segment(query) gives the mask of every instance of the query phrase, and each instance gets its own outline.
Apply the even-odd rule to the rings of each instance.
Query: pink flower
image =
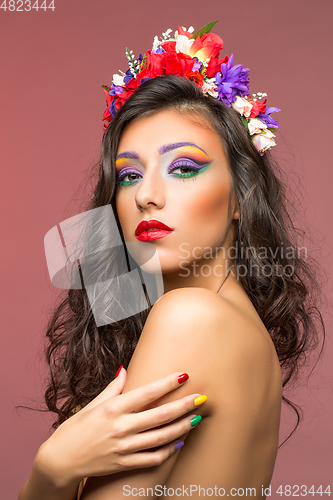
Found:
[[[239,113],[247,118],[250,116],[252,108],[252,103],[248,101],[248,100],[241,97],[237,96],[235,102],[232,102],[231,106]]]
[[[181,52],[185,54],[188,54],[188,52],[191,47],[195,41],[194,39],[189,39],[187,36],[183,35],[178,35],[176,42],[176,53]]]
[[[216,83],[215,79],[211,78],[213,79],[206,81],[204,81],[202,86],[202,90],[204,94],[208,94],[215,98],[219,97],[218,96],[218,93],[215,91]]]
[[[262,156],[265,151],[267,151],[277,144],[275,143],[274,139],[272,139],[276,136],[270,131],[266,130],[261,133],[253,136],[252,141],[257,149]]]
[[[256,118],[251,118],[248,123],[248,128],[250,136],[251,135],[255,134],[259,134],[263,131],[262,130],[267,128],[267,125],[263,123],[263,122]]]

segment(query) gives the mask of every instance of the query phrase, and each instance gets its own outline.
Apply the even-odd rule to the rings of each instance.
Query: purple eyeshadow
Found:
[[[126,167],[122,169],[121,169],[117,174],[118,179],[124,175],[131,173],[138,174],[138,175],[142,175],[142,172],[133,168],[134,167]]]
[[[180,167],[190,167],[195,170],[198,171],[209,163],[207,162],[202,163],[196,162],[188,158],[178,158],[170,165],[168,169],[168,173],[169,173],[173,170]]]

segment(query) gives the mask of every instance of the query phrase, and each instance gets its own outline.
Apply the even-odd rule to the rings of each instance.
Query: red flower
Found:
[[[142,78],[141,76],[137,75],[137,78],[131,78],[131,79],[127,84],[125,88],[125,92],[121,94],[117,95],[116,108],[118,111],[120,108],[129,98],[140,85]]]
[[[109,113],[109,108],[108,106],[104,113],[102,120],[104,121],[105,120],[110,121],[112,120],[112,116],[110,112]]]
[[[147,59],[146,66],[140,74],[141,78],[145,78],[149,77],[152,78],[163,74],[164,67],[165,63],[166,53],[159,54],[151,53],[151,49],[146,52]]]
[[[200,37],[200,35],[196,38],[189,50],[188,53],[191,57],[198,57],[199,60],[204,60],[213,57],[217,57],[219,53],[223,48],[223,40],[217,35],[213,33],[209,33]]]
[[[160,47],[161,47],[167,52],[175,52],[176,42],[174,41],[166,41],[168,42],[161,43]]]
[[[114,97],[109,94],[109,91],[104,88],[103,90],[104,90],[106,98],[107,109],[105,111],[102,120],[112,121],[112,116],[110,112],[109,111],[109,107]]]
[[[229,59],[228,55],[223,57],[224,58],[219,59],[216,57],[212,57],[210,60],[206,70],[206,74],[207,78],[213,78],[216,74],[216,73],[221,71],[221,64],[223,63],[227,63]]]
[[[195,83],[198,87],[202,87],[203,83],[203,75],[200,73],[196,71],[194,72],[190,71],[185,74],[186,77]]]
[[[253,105],[249,118],[253,118],[257,117],[259,113],[265,113],[266,109],[266,105],[267,99],[264,99],[264,101],[257,101],[249,100],[249,102]]]
[[[191,38],[193,34],[194,33],[191,33],[182,29],[182,27],[178,26],[177,25],[178,35],[184,35],[188,37],[189,38]]]
[[[190,56],[182,53],[170,52],[165,59],[165,74],[169,73],[183,75],[192,70],[192,68],[195,62]]]

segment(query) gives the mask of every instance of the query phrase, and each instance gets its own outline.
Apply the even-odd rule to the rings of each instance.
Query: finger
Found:
[[[121,413],[130,413],[160,398],[164,395],[180,387],[183,383],[179,384],[178,377],[181,375],[185,375],[181,372],[176,372],[158,380],[149,383],[121,395],[121,399],[117,405],[118,411]]]
[[[128,421],[128,429],[133,433],[137,433],[163,425],[167,424],[186,414],[187,413],[192,411],[207,400],[207,396],[196,393],[184,397],[178,400],[173,401],[152,409],[146,410],[142,412],[127,415]]]
[[[106,388],[87,405],[84,409],[90,410],[107,400],[119,395],[122,393],[127,377],[127,373],[126,369],[122,368],[117,378],[111,381]]]
[[[197,418],[193,421],[194,417],[199,417],[195,414],[190,415],[177,422],[164,427],[133,435],[123,440],[122,445],[122,453],[133,453],[141,450],[145,450],[165,445],[177,439],[182,439],[187,436],[188,432],[196,427],[201,420]]]
[[[147,452],[140,452],[122,456],[118,456],[119,464],[122,470],[128,470],[140,468],[145,468],[154,466],[158,466],[165,462],[170,456],[177,452],[179,448],[181,448],[184,443],[185,437],[183,441],[180,441],[178,438],[171,443],[162,447],[155,451]]]

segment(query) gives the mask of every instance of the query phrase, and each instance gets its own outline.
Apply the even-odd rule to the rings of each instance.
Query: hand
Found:
[[[128,374],[123,367],[119,375],[94,400],[63,423],[41,447],[36,458],[40,470],[55,482],[53,483],[62,488],[85,477],[106,475],[127,470],[161,465],[175,450],[178,437],[192,430],[191,419],[195,414],[184,418],[175,423],[160,428],[154,429],[168,423],[197,408],[193,400],[201,394],[193,394],[155,408],[136,413],[139,409],[180,386],[177,378],[181,373],[175,373],[121,395]],[[156,447],[161,447],[155,451],[141,452]]]

